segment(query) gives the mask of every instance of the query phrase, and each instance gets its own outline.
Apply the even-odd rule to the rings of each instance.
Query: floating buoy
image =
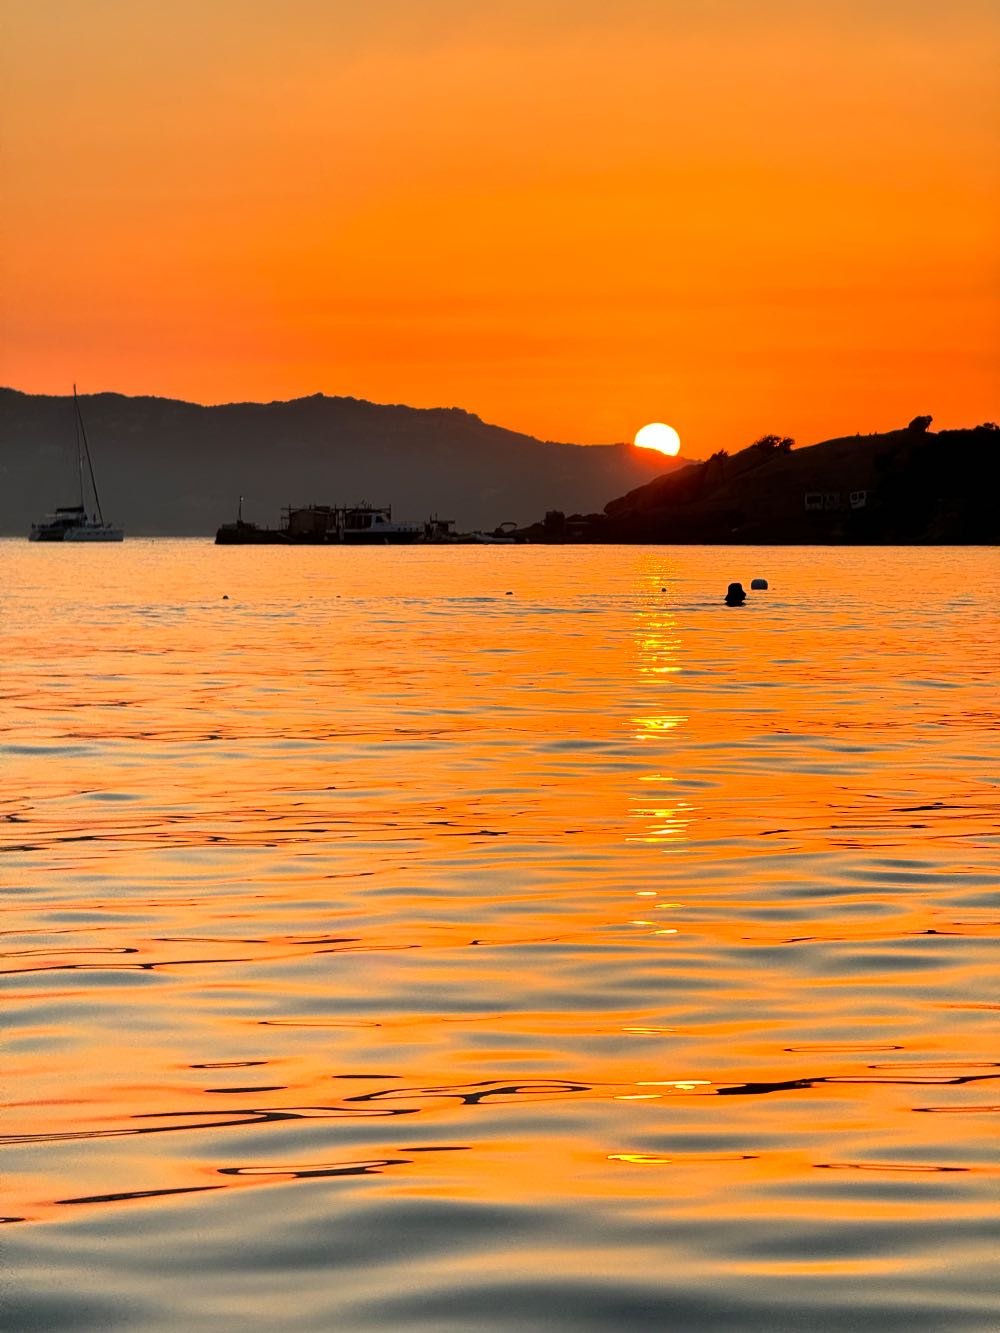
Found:
[[[768,590],[768,581],[763,578],[756,578],[751,581],[751,590]]]
[[[224,600],[228,600],[229,599],[228,594],[224,594],[222,599]]]
[[[725,599],[726,604],[732,606],[742,605],[746,598],[746,594],[741,584],[737,582],[729,583]]]

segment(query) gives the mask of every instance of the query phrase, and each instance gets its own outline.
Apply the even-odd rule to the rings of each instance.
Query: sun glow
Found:
[[[680,438],[676,430],[671,426],[658,422],[654,422],[646,425],[639,429],[634,438],[635,447],[652,449],[669,456],[676,456],[680,451]]]

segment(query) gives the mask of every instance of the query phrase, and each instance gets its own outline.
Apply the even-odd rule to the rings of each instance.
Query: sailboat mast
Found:
[[[76,384],[73,388],[74,402],[74,416],[78,473],[79,504],[81,509],[85,508],[84,485],[84,457],[83,444],[81,436],[81,423]]]
[[[98,516],[100,523],[104,525],[104,520],[95,477],[84,424],[75,386],[74,384],[74,396],[79,434],[85,455]],[[82,502],[82,458],[81,460],[81,504]]]

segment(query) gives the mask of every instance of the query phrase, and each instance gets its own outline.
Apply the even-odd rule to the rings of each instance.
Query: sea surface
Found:
[[[997,1329],[1000,1071],[997,863],[998,553],[982,549],[600,548],[233,549],[200,541],[128,540],[121,546],[50,546],[0,542],[0,944],[4,1025],[0,1322],[9,1330],[964,1330]],[[739,609],[721,604],[727,583],[770,580]]]

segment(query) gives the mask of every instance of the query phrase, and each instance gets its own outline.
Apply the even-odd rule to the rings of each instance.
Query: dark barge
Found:
[[[215,541],[220,545],[390,545],[448,541],[453,539],[454,521],[435,518],[422,522],[393,520],[390,507],[365,504],[354,506],[319,506],[285,507],[280,528],[261,527],[242,518],[242,498],[236,522],[224,524],[217,530]]]

